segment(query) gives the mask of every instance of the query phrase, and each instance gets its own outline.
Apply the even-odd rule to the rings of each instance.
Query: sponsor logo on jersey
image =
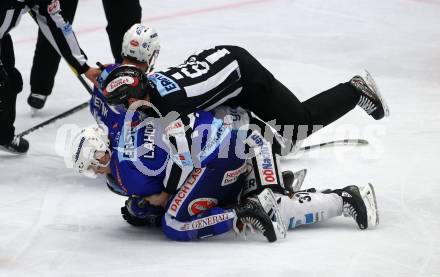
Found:
[[[160,73],[155,73],[148,77],[149,79],[155,86],[160,95],[163,97],[171,93],[181,90],[180,86],[174,81],[170,78]]]
[[[130,43],[130,45],[134,47],[138,47],[139,46],[139,42],[136,40],[131,40]]]
[[[265,186],[266,185],[272,185],[277,184],[275,169],[275,163],[272,155],[271,146],[261,135],[258,131],[253,131],[253,133],[247,138],[245,142],[251,147],[258,147],[258,153],[256,156],[261,181],[261,185]]]
[[[199,198],[190,202],[190,204],[188,206],[188,212],[191,216],[196,215],[202,212],[214,207],[218,204],[218,200],[214,198]]]
[[[257,155],[257,163],[260,171],[260,175],[263,187],[265,185],[272,185],[277,183],[276,180],[276,176],[273,157],[272,152],[268,143],[264,143],[261,147],[261,150],[260,155]]]
[[[195,230],[205,228],[205,227],[212,226],[221,222],[223,222],[233,218],[233,214],[231,213],[222,213],[224,214],[219,214],[210,216],[192,221],[193,222],[183,224],[180,229],[180,230],[184,231],[189,230]]]
[[[246,163],[244,165],[239,168],[234,170],[228,171],[225,173],[222,181],[221,186],[226,186],[236,182],[240,176],[248,171],[248,167]]]
[[[136,86],[139,81],[129,76],[123,76],[119,77],[110,82],[106,87],[104,91],[104,95],[108,96],[108,93],[112,92],[121,86],[124,85]]]
[[[47,6],[47,10],[48,14],[52,14],[51,15],[56,13],[60,11],[60,4],[58,0],[54,0]]]
[[[261,159],[259,160],[261,164],[261,169],[262,177],[264,181],[265,184],[270,185],[276,184],[275,169],[274,164],[275,164],[272,156],[272,152],[270,148],[269,144],[265,143],[261,148]]]
[[[168,210],[168,212],[170,215],[175,217],[179,211],[182,205],[190,193],[193,189],[202,173],[204,172],[205,168],[196,168],[191,172],[193,173],[190,173],[185,182],[174,197]]]
[[[147,152],[141,156],[145,158],[150,159],[154,159],[155,157],[155,132],[154,123],[149,121],[146,125],[144,133],[144,137],[143,148],[146,149],[142,152]]]
[[[205,145],[199,155],[200,159],[200,162],[204,160],[216,150],[224,139],[230,132],[230,126],[226,125],[223,125],[223,121],[219,119],[215,118],[214,118],[211,124],[211,135],[208,139]],[[215,130],[215,134],[213,136],[212,134]]]

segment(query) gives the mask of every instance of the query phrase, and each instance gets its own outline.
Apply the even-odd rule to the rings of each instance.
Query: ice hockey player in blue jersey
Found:
[[[169,238],[177,240],[188,240],[221,234],[232,229],[242,230],[249,225],[263,233],[269,241],[274,241],[279,236],[283,234],[286,227],[291,229],[304,224],[310,224],[343,214],[353,216],[361,229],[375,226],[377,222],[376,204],[373,189],[370,185],[361,190],[354,186],[324,192],[304,191],[297,191],[289,197],[280,177],[278,164],[268,142],[254,130],[240,129],[250,121],[249,113],[240,108],[219,107],[212,112],[197,112],[186,119],[180,119],[168,125],[161,132],[160,123],[142,125],[134,122],[139,119],[133,116],[133,121],[116,125],[120,131],[114,131],[108,140],[107,133],[96,127],[85,129],[76,140],[73,148],[73,158],[76,170],[81,173],[89,175],[102,172],[116,181],[111,184],[113,191],[130,197],[122,209],[124,218],[133,225],[142,225],[156,223],[161,214],[162,229]],[[240,144],[244,150],[246,144],[259,153],[248,159],[241,157]],[[167,197],[164,207],[150,205],[165,193]],[[152,132],[155,137],[153,154],[150,146],[144,145],[150,143]],[[163,135],[167,138],[162,145],[159,138]],[[275,191],[278,200],[274,202],[275,197],[271,191]],[[162,163],[163,169],[154,172]],[[110,148],[110,140],[115,145]],[[186,143],[191,140],[191,147]],[[145,119],[141,122],[152,122]],[[148,138],[145,142],[145,133]]]
[[[361,192],[354,186],[323,193],[308,191],[293,192],[288,183],[284,187],[276,159],[269,144],[257,133],[244,130],[248,148],[259,148],[261,155],[256,155],[251,159],[238,155],[235,148],[240,144],[244,149],[246,144],[239,143],[235,144],[238,130],[249,118],[248,112],[239,108],[219,107],[211,113],[200,111],[171,123],[161,120],[147,119],[137,113],[130,114],[127,122],[124,108],[119,110],[108,105],[100,90],[96,90],[91,102],[91,112],[108,128],[106,133],[100,128],[90,128],[83,131],[76,141],[73,158],[76,170],[86,175],[105,173],[107,177],[107,184],[112,191],[130,197],[122,209],[123,217],[132,225],[158,224],[162,218],[162,228],[168,237],[178,240],[187,240],[221,234],[231,229],[244,230],[247,225],[262,232],[270,242],[276,239],[276,233],[282,234],[285,224],[289,228],[312,223],[344,213],[355,218],[361,230],[376,225],[377,219],[374,192],[371,186],[366,186]],[[147,65],[142,71],[147,71],[149,64],[136,64],[136,60],[143,55],[133,50],[135,63],[138,67]],[[117,65],[106,69],[101,76],[103,81]],[[279,206],[275,205],[272,190],[277,192]],[[193,139],[198,137],[200,126],[203,134],[194,144]],[[235,126],[235,130],[229,131],[230,135],[224,135],[230,126]],[[191,148],[182,144],[177,141],[190,142]],[[160,138],[164,135],[169,138],[166,144]],[[262,126],[260,121],[253,121],[258,126]],[[262,210],[272,217],[267,217]],[[285,195],[290,190],[290,196]]]

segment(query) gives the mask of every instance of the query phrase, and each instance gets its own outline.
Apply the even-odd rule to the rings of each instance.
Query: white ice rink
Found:
[[[440,0],[253,0],[186,0],[152,1],[142,0],[144,22],[155,26],[160,35],[162,47],[157,66],[162,68],[179,63],[196,50],[219,44],[236,44],[246,48],[254,55],[302,100],[306,99],[341,82],[345,82],[366,67],[374,75],[390,107],[391,118],[376,122],[358,108],[308,140],[306,144],[337,138],[367,138],[372,145],[364,147],[343,147],[317,150],[282,164],[283,168],[295,170],[305,168],[310,170],[305,182],[305,187],[336,188],[351,184],[363,185],[370,182],[375,185],[381,219],[380,225],[374,230],[359,231],[353,220],[342,217],[290,231],[287,238],[272,244],[255,235],[245,240],[230,234],[188,243],[168,241],[159,230],[134,228],[122,220],[119,210],[125,199],[108,191],[102,179],[91,180],[74,174],[55,151],[57,130],[65,124],[75,124],[82,128],[93,123],[93,118],[84,110],[27,136],[31,145],[28,155],[18,157],[0,153],[0,276],[162,276],[290,276],[294,277],[315,276],[342,276],[431,277],[440,276],[440,146]],[[20,26],[12,31],[18,67],[25,81],[24,91],[18,96],[16,128],[20,132],[87,100],[87,93],[63,62],[60,67],[53,94],[40,114],[32,118],[26,100],[29,93],[29,78],[37,28],[28,16],[24,16]],[[112,62],[101,1],[95,0],[80,0],[74,27],[81,45],[93,65],[97,61]]]

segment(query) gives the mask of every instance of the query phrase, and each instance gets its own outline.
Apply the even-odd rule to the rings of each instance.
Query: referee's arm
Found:
[[[69,64],[75,70],[77,74],[83,74],[94,83],[96,83],[96,77],[98,77],[100,73],[99,69],[90,67],[87,63],[87,57],[80,47],[72,28],[71,24],[64,19],[58,0],[53,1],[48,0],[46,1],[41,1],[45,3],[31,8],[31,12],[39,26],[42,32],[54,48]]]

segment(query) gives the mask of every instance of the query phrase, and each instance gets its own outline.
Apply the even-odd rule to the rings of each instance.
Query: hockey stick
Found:
[[[88,102],[85,102],[71,109],[56,116],[37,125],[30,128],[29,129],[22,132],[17,135],[21,137],[26,135],[36,130],[52,123],[58,120],[66,117],[88,106]]]
[[[58,120],[66,117],[78,111],[79,111],[88,106],[88,101],[85,102],[58,115],[41,123],[30,128],[18,134],[21,137],[26,135],[34,131],[52,123]],[[73,73],[88,92],[91,96],[93,94],[93,90],[87,82],[71,65],[67,63],[69,67]],[[36,23],[37,23],[36,15],[31,11],[29,13]],[[61,54],[60,55],[62,58]]]
[[[34,131],[52,123],[60,119],[64,118],[81,110],[87,107],[89,102],[87,101],[83,103],[58,115],[41,123],[30,128],[18,134],[21,137],[26,135]],[[71,68],[73,73],[75,74],[82,84],[91,95],[93,92],[89,85],[87,83],[81,75],[77,74],[77,72],[72,68]]]
[[[299,153],[303,153],[318,149],[331,147],[332,146],[359,146],[368,145],[369,143],[367,140],[363,139],[344,139],[340,140],[335,140],[312,145],[306,146],[300,148],[296,151],[285,156],[280,157],[283,159],[290,159],[294,158],[295,155]]]

